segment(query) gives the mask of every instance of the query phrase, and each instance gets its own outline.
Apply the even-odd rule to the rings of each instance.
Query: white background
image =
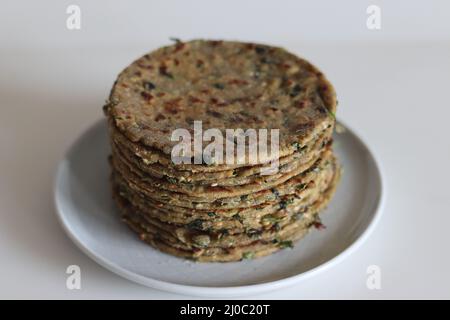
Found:
[[[450,72],[450,1],[244,1],[166,1],[75,1],[1,1],[0,17],[0,298],[159,298],[187,298],[146,288],[123,279],[105,270],[81,253],[68,239],[56,221],[52,198],[52,181],[57,163],[71,142],[90,125],[102,117],[101,107],[117,74],[130,62],[144,53],[169,42],[168,37],[248,40],[283,46],[308,59],[321,68],[335,85],[339,100],[338,117],[360,132],[381,161],[387,184],[387,202],[381,221],[372,236],[353,254],[335,267],[293,287],[249,298],[290,299],[317,298],[450,298],[450,171],[449,112]],[[65,287],[67,265],[78,264],[82,271],[82,289],[70,291]],[[82,15],[81,30],[71,31],[66,28],[66,7],[71,4],[80,5]],[[382,274],[382,290],[368,290],[366,268],[373,264],[380,266]],[[379,5],[382,13],[381,30],[368,30],[366,8],[371,4]]]

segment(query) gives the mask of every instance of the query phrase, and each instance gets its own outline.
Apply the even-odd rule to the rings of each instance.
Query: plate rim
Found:
[[[130,271],[124,268],[94,252],[80,240],[72,230],[63,213],[60,202],[61,197],[58,185],[63,166],[69,155],[73,147],[101,123],[105,119],[101,119],[88,126],[77,138],[73,140],[59,161],[55,171],[53,182],[53,200],[56,216],[59,223],[71,241],[85,254],[94,261],[106,269],[122,277],[131,281],[151,288],[173,293],[185,295],[192,295],[200,297],[230,297],[243,296],[268,292],[295,284],[312,277],[339,263],[353,253],[364,243],[374,230],[378,224],[384,210],[386,198],[386,186],[383,168],[377,155],[368,146],[361,134],[350,127],[344,122],[340,120],[335,121],[340,124],[356,138],[364,147],[373,160],[376,173],[378,176],[380,184],[380,195],[372,216],[365,230],[347,247],[335,256],[323,263],[311,269],[301,273],[281,279],[255,284],[239,286],[201,286],[180,284],[156,279],[140,275]]]

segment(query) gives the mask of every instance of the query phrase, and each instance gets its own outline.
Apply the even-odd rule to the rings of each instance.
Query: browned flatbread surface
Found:
[[[170,155],[176,141],[171,141],[171,135],[174,130],[180,128],[192,128],[193,121],[202,121],[202,129],[215,128],[220,130],[244,128],[280,129],[280,156],[285,156],[296,152],[299,144],[303,145],[315,135],[334,123],[334,118],[329,114],[334,114],[336,107],[335,93],[333,87],[319,70],[308,62],[280,48],[239,42],[194,40],[186,43],[179,43],[156,50],[144,56],[133,63],[122,72],[114,85],[105,111],[117,127],[130,141],[139,143],[161,153],[159,157]],[[264,160],[270,160],[270,155]]]
[[[193,40],[188,42],[177,41],[172,45],[158,49],[143,56],[122,71],[114,84],[104,110],[107,117],[111,149],[110,155],[112,194],[124,222],[152,247],[176,256],[207,262],[227,262],[264,256],[283,248],[291,247],[295,241],[306,235],[319,219],[319,214],[330,202],[339,181],[341,170],[332,148],[332,136],[335,124],[336,99],[333,87],[321,72],[310,63],[281,48],[257,44],[228,41]],[[248,158],[236,159],[234,163],[173,163],[170,152],[178,142],[170,138],[175,129],[186,129],[194,143],[194,131],[193,123],[201,120],[202,130],[216,129],[225,136],[226,129],[279,129],[279,153],[268,153],[259,157],[259,163],[249,163]],[[278,160],[278,170],[267,176],[261,170],[274,160]],[[248,151],[250,139],[243,139]],[[208,146],[209,141],[201,141],[203,147]],[[199,150],[192,150],[192,159]]]
[[[296,215],[290,218],[290,222],[280,227],[271,227],[253,231],[249,233],[241,233],[237,235],[231,235],[226,232],[222,233],[199,233],[180,228],[174,231],[152,222],[140,211],[119,199],[118,204],[123,214],[123,221],[129,225],[131,229],[138,233],[141,240],[162,251],[177,256],[187,258],[202,262],[227,262],[260,257],[273,253],[279,250],[292,247],[296,241],[305,236],[315,224],[320,224],[319,212],[326,207],[331,199],[340,178],[340,169],[338,169],[329,183],[328,187],[321,193],[319,198]]]

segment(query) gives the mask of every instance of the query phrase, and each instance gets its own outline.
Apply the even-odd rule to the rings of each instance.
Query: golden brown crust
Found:
[[[120,205],[124,214],[123,219],[125,223],[139,235],[140,239],[161,251],[177,256],[190,259],[201,262],[227,262],[260,257],[273,253],[281,249],[292,247],[296,241],[304,237],[317,222],[320,225],[317,214],[327,206],[333,195],[340,178],[340,169],[338,169],[329,184],[329,186],[322,195],[321,199],[317,201],[295,221],[287,225],[278,231],[270,231],[261,236],[255,238],[247,237],[246,241],[242,241],[243,237],[239,238],[227,243],[226,238],[218,242],[216,241],[214,246],[209,245],[205,248],[197,247],[188,241],[188,237],[179,239],[168,231],[148,223],[139,215],[127,208]]]
[[[335,122],[336,99],[334,89],[320,71],[308,62],[280,48],[241,42],[193,40],[185,43],[178,41],[173,45],[156,50],[135,61],[119,75],[104,109],[107,116],[112,153],[110,158],[113,195],[124,221],[150,245],[170,254],[200,261],[233,261],[266,255],[291,245],[306,234],[317,221],[320,212],[330,201],[340,176],[340,169],[332,149],[332,138]],[[280,129],[280,153],[270,153],[255,164],[247,161],[231,163],[197,164],[190,163],[174,164],[171,158],[172,147],[179,141],[171,141],[172,131],[180,128],[187,129],[193,138],[193,123],[196,119],[202,122],[202,130],[213,128],[225,135],[225,129]],[[261,174],[261,169],[273,160],[279,160],[279,171],[269,175]],[[247,152],[250,139],[245,139]],[[211,141],[203,141],[203,148]]]
[[[280,129],[280,147],[281,157],[297,151],[293,144],[307,142],[312,135],[334,124],[334,118],[329,114],[334,114],[336,106],[335,92],[332,86],[320,71],[308,62],[280,48],[248,43],[195,40],[184,43],[179,43],[159,49],[137,60],[121,73],[112,90],[109,102],[105,109],[119,129],[130,140],[158,150],[168,156],[176,142],[170,141],[171,132],[178,128],[192,128],[193,120],[202,120],[204,130],[208,128],[230,129],[239,128],[273,128]]]

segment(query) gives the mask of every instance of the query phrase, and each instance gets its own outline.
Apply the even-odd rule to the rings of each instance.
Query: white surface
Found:
[[[233,297],[268,292],[298,283],[328,269],[347,257],[367,239],[380,217],[383,206],[382,179],[377,163],[365,145],[349,129],[334,136],[336,154],[346,173],[342,177],[335,195],[328,207],[321,215],[322,221],[327,228],[322,232],[314,230],[292,249],[284,250],[264,258],[231,263],[196,263],[171,256],[150,248],[124,225],[111,197],[110,176],[110,167],[106,160],[110,153],[107,131],[106,120],[102,120],[84,132],[69,150],[64,159],[58,166],[55,184],[55,203],[58,217],[64,229],[77,246],[90,257],[106,268],[126,278],[149,287],[176,293],[206,297]]]
[[[217,23],[207,28],[195,19],[203,12],[176,9],[178,17],[185,11],[184,24],[174,27],[173,19],[167,19],[167,14],[159,9],[134,7],[122,20],[117,19],[121,10],[101,3],[83,13],[88,19],[80,32],[65,30],[65,5],[47,1],[22,6],[16,1],[3,4],[1,14],[0,115],[0,298],[184,298],[134,284],[105,270],[80,252],[66,236],[56,220],[52,200],[52,182],[57,163],[73,140],[102,115],[101,107],[118,72],[133,59],[148,50],[164,44],[169,35],[186,38],[205,35],[223,38],[252,39],[282,45],[317,64],[336,86],[340,102],[338,116],[361,134],[382,161],[387,183],[387,199],[383,216],[371,237],[347,259],[334,267],[295,286],[254,297],[259,298],[450,298],[450,232],[449,165],[450,161],[448,87],[450,80],[450,21],[445,18],[450,10],[448,1],[394,2],[383,2],[384,15],[381,33],[365,29],[365,0],[355,8],[355,1],[332,10],[297,10],[295,17],[267,7],[256,11],[249,4],[242,14],[222,19],[208,7]],[[82,289],[70,291],[65,286],[67,265],[78,264],[82,271]],[[370,290],[366,287],[367,267],[374,264],[381,268],[381,290]],[[276,29],[262,28],[261,14],[267,16],[276,11]],[[148,11],[149,20],[134,20],[132,15]],[[234,25],[245,26],[241,37]],[[317,42],[308,35],[320,32]],[[141,37],[133,37],[136,31]]]

